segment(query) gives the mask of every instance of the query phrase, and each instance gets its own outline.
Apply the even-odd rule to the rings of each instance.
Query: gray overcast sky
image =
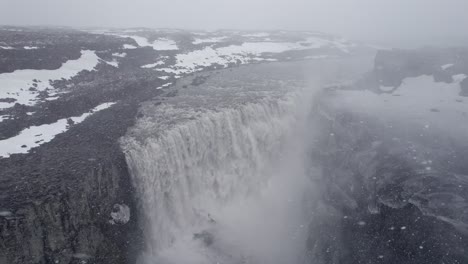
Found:
[[[377,42],[419,42],[423,43],[447,41],[459,42],[468,40],[468,32],[465,28],[468,24],[468,0],[151,0],[0,0],[0,24],[33,25],[94,26],[132,27],[136,26],[211,29],[227,28],[246,29],[271,29],[316,30],[343,35],[355,39]]]

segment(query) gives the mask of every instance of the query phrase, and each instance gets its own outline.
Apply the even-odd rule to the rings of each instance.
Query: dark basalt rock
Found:
[[[0,263],[14,264],[19,263],[134,263],[138,252],[143,246],[141,231],[137,223],[138,217],[133,190],[124,156],[118,143],[118,139],[125,134],[127,128],[133,124],[139,103],[128,101],[105,111],[97,113],[80,124],[28,154],[22,155],[14,155],[7,159],[0,159],[0,229]]]
[[[416,135],[407,134],[406,139],[400,134],[391,134],[385,125],[369,117],[342,111],[333,112],[324,102],[319,108],[328,114],[315,116],[317,124],[314,128],[321,128],[317,142],[310,154],[314,164],[320,164],[322,176],[314,179],[321,188],[322,202],[317,205],[309,228],[310,234],[307,245],[311,258],[315,264],[347,263],[389,263],[415,264],[438,263],[468,263],[468,215],[466,209],[468,205],[468,168],[463,160],[466,155],[466,146],[450,147],[450,151],[445,152],[445,143],[435,144],[430,138],[421,139]],[[413,161],[413,152],[408,150],[408,145],[419,146],[418,152],[424,150],[425,155],[432,154],[431,169]],[[405,127],[401,131],[408,132],[411,128]],[[395,142],[394,137],[402,139]]]

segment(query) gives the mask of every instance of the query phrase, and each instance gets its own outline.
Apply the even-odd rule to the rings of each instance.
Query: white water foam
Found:
[[[305,166],[303,161],[305,146],[298,125],[302,114],[307,112],[299,102],[298,95],[281,98],[267,98],[229,108],[211,110],[181,109],[169,104],[158,105],[154,119],[142,119],[134,130],[121,140],[137,192],[140,196],[140,210],[143,214],[148,248],[141,263],[271,263],[297,263],[305,246],[308,215],[304,214],[305,199],[305,195],[310,193],[312,186],[304,171]],[[159,120],[172,115],[180,116],[180,121],[149,124],[149,120]]]

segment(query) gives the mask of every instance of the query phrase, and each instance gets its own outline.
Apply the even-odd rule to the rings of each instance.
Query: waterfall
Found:
[[[302,214],[304,209],[292,205],[302,199],[303,192],[297,189],[309,188],[307,179],[294,180],[294,175],[303,175],[301,161],[302,153],[294,150],[303,143],[297,141],[295,145],[291,139],[297,136],[298,121],[304,110],[299,93],[288,93],[280,98],[268,97],[241,103],[231,107],[226,106],[202,109],[184,104],[165,102],[156,106],[151,105],[151,117],[140,119],[135,127],[121,142],[138,196],[147,245],[145,263],[247,263],[248,259],[271,264],[273,259],[267,260],[274,243],[276,247],[281,248],[280,244],[297,239],[301,228],[306,228],[307,222],[302,219],[295,223],[289,211],[295,210],[293,214]]]

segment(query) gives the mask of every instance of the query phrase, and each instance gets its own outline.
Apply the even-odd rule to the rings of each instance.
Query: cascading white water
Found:
[[[138,195],[146,233],[147,251],[143,263],[293,263],[304,248],[307,223],[307,212],[304,208],[304,196],[313,188],[305,175],[303,161],[305,145],[301,137],[304,131],[301,118],[307,111],[303,107],[300,93],[294,92],[241,103],[230,107],[224,106],[210,109],[191,106],[185,103],[166,102],[151,108],[151,117],[139,119],[137,126],[121,141],[123,146]]]

